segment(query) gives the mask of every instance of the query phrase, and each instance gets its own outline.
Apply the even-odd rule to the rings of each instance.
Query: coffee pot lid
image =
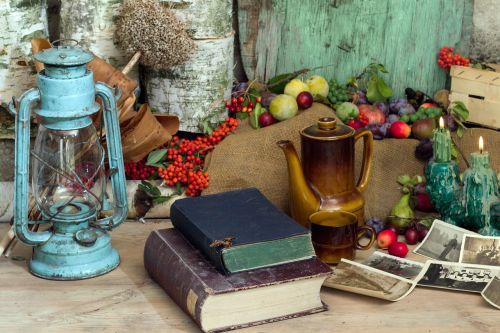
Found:
[[[303,129],[300,134],[309,138],[320,140],[336,140],[346,138],[350,136],[354,135],[355,131],[350,127],[340,123],[337,123],[337,119],[332,117],[321,117],[316,124]]]

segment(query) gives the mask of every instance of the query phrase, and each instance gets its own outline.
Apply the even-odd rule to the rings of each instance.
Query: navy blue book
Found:
[[[246,189],[198,197],[177,200],[171,207],[171,219],[174,227],[178,230],[220,270],[225,273],[234,273],[307,259],[315,256],[309,230],[300,225],[276,207],[258,190],[254,188]]]

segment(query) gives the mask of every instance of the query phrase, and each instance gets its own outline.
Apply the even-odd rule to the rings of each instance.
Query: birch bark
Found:
[[[19,97],[26,90],[35,86],[35,74],[32,62],[30,58],[31,48],[30,40],[39,37],[45,38],[48,34],[47,28],[46,5],[46,0],[33,0],[29,1],[17,0],[0,0],[0,105],[5,106],[10,101],[13,96]]]
[[[114,41],[114,35],[115,29],[114,20],[118,13],[119,8],[122,2],[121,0],[62,0],[60,14],[61,21],[60,26],[60,38],[76,39],[81,46],[89,50],[98,56],[102,58],[117,68],[121,69],[126,65],[129,59]],[[135,79],[138,77],[137,66],[127,75]]]

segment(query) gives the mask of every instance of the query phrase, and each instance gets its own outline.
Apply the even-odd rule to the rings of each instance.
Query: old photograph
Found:
[[[412,291],[416,284],[411,281],[392,274],[387,273],[346,259],[342,259],[335,269],[333,275],[326,279],[324,286],[330,287],[355,293],[391,301],[397,301],[405,297]]]
[[[482,292],[481,294],[484,299],[493,306],[499,309],[500,309],[500,279],[498,275],[491,279],[491,280]]]
[[[462,244],[461,251],[460,262],[473,264],[493,266],[500,266],[500,237],[494,237],[474,235],[465,235]]]
[[[470,231],[447,223],[439,220],[435,220],[432,225],[427,235],[417,248],[413,252],[440,261],[458,262],[460,257],[460,253],[463,236],[465,234],[478,235],[475,233]]]
[[[424,273],[418,282],[418,284],[424,286],[480,293],[491,279],[497,274],[499,270],[483,266],[473,265],[458,263],[453,263],[441,261],[435,261],[429,260],[424,267]]]
[[[363,264],[401,277],[412,280],[416,278],[422,270],[424,264],[390,255],[379,251],[376,251],[368,258],[363,262]]]

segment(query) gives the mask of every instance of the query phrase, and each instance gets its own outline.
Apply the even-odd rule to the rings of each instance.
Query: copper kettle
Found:
[[[356,131],[346,125],[338,124],[335,118],[325,117],[319,119],[318,123],[300,131],[302,158],[302,164],[292,142],[288,140],[277,141],[278,146],[282,148],[285,154],[288,166],[290,193],[290,209],[292,218],[304,226],[309,227],[309,216],[318,211],[347,211],[357,215],[358,225],[364,225],[364,199],[361,193],[365,190],[370,176],[373,147],[373,135],[367,128]],[[354,174],[355,142],[362,137],[364,145],[361,175],[356,183]]]

